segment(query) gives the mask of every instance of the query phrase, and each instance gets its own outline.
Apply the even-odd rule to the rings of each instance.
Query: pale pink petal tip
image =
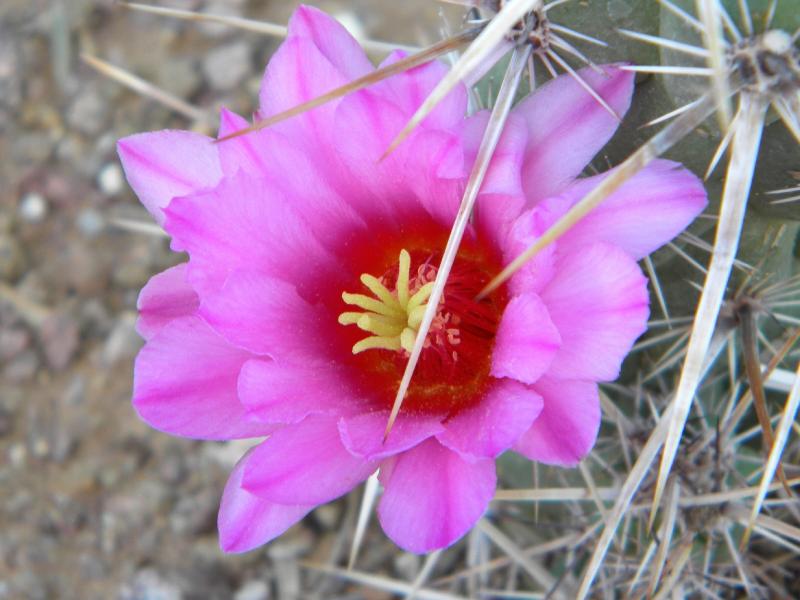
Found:
[[[523,182],[529,202],[533,203],[561,191],[578,175],[609,140],[616,130],[620,121],[605,108],[570,75],[564,74],[549,82],[515,108],[515,113],[524,117],[528,125],[529,140],[523,170]],[[629,108],[633,92],[634,74],[611,65],[604,65],[602,74],[588,67],[578,71],[578,75],[600,95],[620,119]]]
[[[707,205],[707,195],[702,182],[699,178],[678,163],[665,160],[656,160],[626,182],[595,209],[570,229],[558,243],[571,248],[596,242],[607,242],[619,246],[636,259],[642,258],[665,244],[682,232]],[[560,195],[543,203],[561,214],[579,201],[615,170],[594,177],[578,180]]]
[[[435,440],[430,439],[391,460],[395,462],[381,470],[380,479],[385,489],[378,508],[378,515],[384,531],[398,546],[410,552],[425,553],[451,545],[469,531],[486,510],[495,490],[496,480],[494,459],[487,459],[470,462],[443,446]]]
[[[219,543],[222,550],[228,553],[240,553],[252,550],[283,534],[287,529],[299,521],[315,507],[296,505],[280,505],[260,498],[243,489],[241,484],[246,462],[249,458],[249,454],[243,457],[232,472],[225,487],[218,514]]]
[[[173,198],[215,186],[221,178],[222,174],[217,147],[211,138],[192,132],[167,130],[158,132],[137,134],[119,140],[117,144],[118,153],[128,181],[142,203],[160,225],[164,222],[163,210]]]

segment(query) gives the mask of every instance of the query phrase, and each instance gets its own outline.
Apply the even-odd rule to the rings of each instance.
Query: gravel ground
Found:
[[[99,74],[78,59],[83,51],[125,68],[213,115],[221,104],[246,114],[252,111],[262,67],[279,41],[218,26],[133,13],[107,0],[1,0],[0,11],[0,399],[0,598],[136,600],[310,598],[375,599],[391,596],[319,576],[299,567],[298,560],[324,562],[347,553],[358,499],[353,497],[322,508],[269,547],[241,556],[225,556],[218,550],[215,521],[218,501],[229,469],[246,446],[178,440],[150,429],[138,420],[130,404],[133,359],[142,343],[134,330],[136,294],[150,276],[182,259],[168,252],[166,239],[113,226],[115,219],[149,220],[125,183],[115,152],[115,140],[132,132],[167,128],[205,128]],[[331,1],[319,3],[367,35],[411,44],[433,39],[438,27],[436,8],[428,1]],[[283,0],[175,1],[170,6],[285,22],[296,3]],[[364,570],[409,578],[419,566],[416,558],[398,553],[377,531],[370,532],[363,556]]]

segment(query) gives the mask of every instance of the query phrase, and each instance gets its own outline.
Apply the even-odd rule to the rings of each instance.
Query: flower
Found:
[[[655,161],[483,302],[475,295],[492,277],[604,176],[575,179],[616,130],[617,122],[569,77],[558,77],[515,108],[494,157],[402,411],[386,442],[382,439],[389,412],[488,115],[466,116],[466,89],[453,91],[398,150],[381,162],[383,151],[446,71],[440,63],[430,63],[262,131],[217,144],[196,133],[168,131],[135,135],[118,142],[127,178],[141,200],[190,260],[153,277],[140,294],[138,329],[147,342],[136,360],[133,403],[141,418],[156,428],[175,435],[216,440],[269,436],[239,461],[224,491],[219,516],[221,546],[229,552],[247,551],[276,537],[318,505],[346,493],[379,469],[384,491],[377,511],[384,530],[401,548],[422,553],[454,543],[483,515],[496,489],[495,458],[509,448],[543,463],[574,467],[592,447],[601,421],[597,382],[613,380],[634,340],[644,331],[648,314],[647,283],[635,261],[678,234],[706,204],[701,182],[674,162]],[[301,7],[291,19],[288,38],[269,63],[260,92],[260,116],[267,116],[302,103],[373,69],[360,47],[337,23],[316,9]],[[632,75],[609,65],[605,74],[581,73],[619,114],[626,112],[633,90]],[[246,126],[245,119],[223,110],[220,137]]]

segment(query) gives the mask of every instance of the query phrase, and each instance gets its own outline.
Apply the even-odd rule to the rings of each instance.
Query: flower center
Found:
[[[496,330],[505,302],[504,293],[479,302],[474,297],[495,271],[495,267],[473,257],[460,257],[455,263],[425,342],[418,366],[404,405],[404,410],[450,413],[471,404],[481,396],[489,380],[492,347]],[[360,276],[360,281],[369,293],[342,293],[342,299],[349,309],[338,315],[338,322],[345,326],[356,326],[365,335],[352,345],[352,353],[365,382],[380,405],[390,406],[415,340],[432,291],[437,272],[434,255],[419,251],[412,253],[402,248],[397,262],[379,277],[365,273]]]
[[[357,354],[366,350],[377,349],[411,352],[434,284],[436,269],[428,264],[421,265],[413,279],[410,272],[411,262],[410,254],[404,249],[400,252],[398,269],[394,292],[386,287],[386,276],[380,279],[368,274],[361,274],[360,281],[372,292],[374,298],[361,294],[343,293],[342,298],[346,304],[359,308],[363,311],[350,311],[341,313],[338,320],[341,325],[355,325],[370,335],[353,345],[352,352]],[[458,344],[458,329],[445,327],[451,319],[450,313],[443,315],[438,313],[431,328],[434,338],[440,338],[444,327],[447,341],[454,346]],[[430,336],[426,342],[426,347],[430,347]]]

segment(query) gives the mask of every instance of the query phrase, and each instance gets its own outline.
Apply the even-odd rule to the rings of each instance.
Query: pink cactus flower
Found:
[[[514,109],[487,177],[406,400],[388,440],[382,441],[388,415],[488,115],[466,116],[466,89],[455,90],[398,150],[381,162],[380,156],[447,69],[432,62],[265,130],[218,144],[195,132],[167,131],[135,135],[119,141],[119,152],[128,180],[146,208],[171,236],[173,249],[188,252],[189,261],[153,277],[141,293],[139,331],[147,340],[136,361],[133,403],[141,418],[160,431],[198,439],[267,438],[241,459],[224,490],[219,516],[221,547],[228,552],[248,551],[276,537],[314,508],[348,492],[378,470],[383,489],[377,513],[385,533],[401,547],[420,554],[455,543],[484,514],[496,488],[495,457],[510,449],[542,463],[574,467],[593,447],[601,418],[597,383],[617,378],[623,358],[646,326],[649,305],[646,281],[636,262],[678,234],[705,206],[706,196],[699,180],[675,162],[655,161],[485,301],[474,300],[479,289],[604,176],[575,179],[616,130],[617,122],[569,77],[556,78]],[[288,37],[269,63],[260,92],[260,115],[267,116],[304,102],[374,69],[360,47],[340,25],[316,9],[303,7],[291,19]],[[628,109],[633,89],[632,74],[608,66],[604,77],[586,69],[582,74],[620,115]],[[247,126],[245,119],[223,110],[220,136]]]

